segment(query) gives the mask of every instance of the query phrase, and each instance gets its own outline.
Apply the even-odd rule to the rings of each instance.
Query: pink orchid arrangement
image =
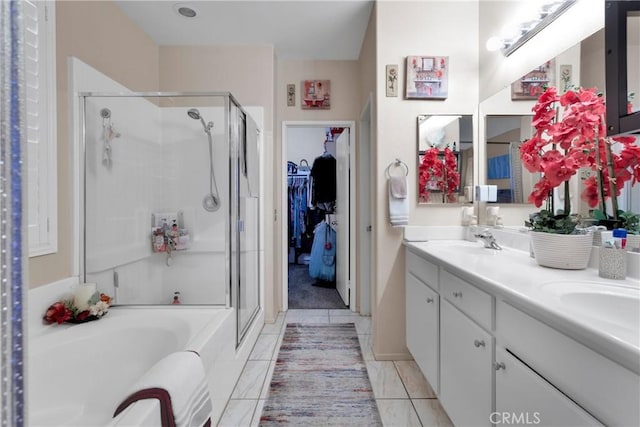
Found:
[[[448,147],[441,151],[438,148],[434,147],[425,152],[423,159],[419,167],[419,184],[420,190],[419,195],[421,200],[428,201],[430,196],[430,190],[441,190],[447,202],[455,202],[456,198],[455,193],[459,187],[460,177],[458,170],[456,157],[453,151]],[[442,159],[441,154],[444,156]]]
[[[605,199],[612,198],[613,216],[617,217],[617,200],[612,195],[618,196],[625,182],[632,180],[633,185],[640,180],[640,147],[635,144],[635,138],[630,136],[606,137],[605,106],[603,98],[597,94],[595,88],[570,90],[559,96],[555,87],[549,87],[539,98],[532,110],[534,114],[532,124],[535,129],[534,136],[520,147],[520,156],[525,168],[531,172],[542,172],[542,178],[536,183],[528,201],[539,207],[549,198],[553,189],[564,183],[565,187],[565,200],[564,213],[570,214],[569,179],[577,173],[580,168],[588,168],[597,172],[583,182],[585,188],[581,195],[591,208],[601,203],[602,211],[606,215]],[[620,144],[612,151],[614,143]]]

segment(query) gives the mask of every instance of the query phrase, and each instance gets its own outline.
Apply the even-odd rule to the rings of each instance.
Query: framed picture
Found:
[[[398,67],[397,63],[392,65],[386,65],[386,97],[398,97]]]
[[[306,80],[301,82],[301,109],[330,109],[330,80]]]
[[[550,85],[554,85],[555,83],[554,73],[555,69],[555,60],[551,59],[523,76],[511,84],[511,100],[536,100],[546,89]]]
[[[406,82],[405,95],[406,99],[446,99],[448,95],[448,57],[442,56],[408,56],[406,64]]]
[[[295,84],[287,84],[287,106],[295,106]]]
[[[561,93],[565,93],[573,87],[572,72],[572,64],[564,64],[559,66],[559,78],[558,85]]]

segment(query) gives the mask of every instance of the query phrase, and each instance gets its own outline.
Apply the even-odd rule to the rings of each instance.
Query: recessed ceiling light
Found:
[[[173,10],[178,14],[184,17],[189,18],[193,18],[197,16],[197,11],[192,5],[178,3],[173,5]]]

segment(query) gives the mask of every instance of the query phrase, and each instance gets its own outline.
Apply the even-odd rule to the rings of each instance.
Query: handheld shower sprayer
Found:
[[[202,117],[198,109],[193,108],[186,111],[189,117],[195,120],[200,120],[203,126],[204,130],[208,137],[209,149],[210,178],[209,183],[209,193],[204,196],[202,203],[204,209],[209,212],[216,212],[221,206],[219,194],[216,183],[213,162],[213,145],[211,131],[214,125],[212,121],[206,123]]]
[[[200,120],[206,133],[209,134],[214,125],[212,121],[205,123],[205,122],[200,113],[198,109],[192,108],[187,111],[187,113],[192,119],[196,120]]]

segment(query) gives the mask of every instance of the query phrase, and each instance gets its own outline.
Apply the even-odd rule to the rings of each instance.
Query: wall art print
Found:
[[[295,84],[287,84],[287,106],[295,106]]]
[[[406,64],[406,86],[405,95],[406,99],[446,99],[448,95],[448,57],[444,56],[408,56]]]
[[[330,109],[331,102],[330,95],[330,80],[304,80],[301,84],[301,109]]]
[[[511,84],[511,100],[537,100],[539,96],[543,93],[548,86],[555,84],[555,60],[551,59],[523,76]]]
[[[573,83],[572,64],[562,64],[559,68],[559,80],[558,85],[560,88],[562,94],[573,88]]]
[[[398,97],[398,87],[399,83],[398,78],[398,67],[397,63],[392,65],[386,65],[386,97]]]

